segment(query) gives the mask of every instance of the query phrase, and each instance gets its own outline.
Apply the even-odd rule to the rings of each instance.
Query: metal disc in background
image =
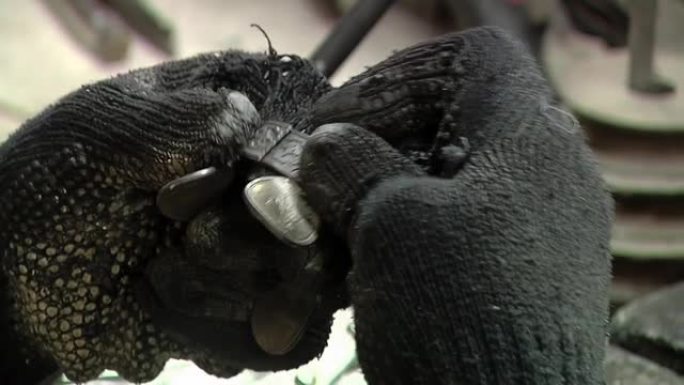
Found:
[[[560,18],[554,19],[545,35],[543,45],[543,60],[546,74],[564,103],[576,113],[602,123],[628,130],[656,134],[684,134],[684,48],[681,39],[684,27],[681,21],[684,16],[684,3],[676,0],[659,0],[656,24],[655,70],[678,90],[673,93],[662,95],[645,94],[631,90],[627,83],[629,55],[627,48],[609,49],[598,39],[587,36],[573,29]]]

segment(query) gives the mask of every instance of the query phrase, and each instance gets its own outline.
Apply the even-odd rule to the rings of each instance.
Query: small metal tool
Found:
[[[265,352],[275,355],[283,355],[292,350],[303,337],[311,315],[320,302],[322,285],[326,279],[323,269],[323,255],[318,244],[320,220],[304,199],[304,194],[295,182],[297,176],[301,154],[307,138],[305,134],[293,130],[290,124],[271,121],[264,124],[256,134],[255,139],[243,151],[243,156],[281,175],[271,175],[259,177],[249,182],[243,190],[245,201],[256,218],[277,237],[292,246],[306,248],[310,256],[296,277],[258,299],[254,306],[251,320],[252,332],[256,342]]]
[[[294,180],[297,174],[301,154],[307,136],[292,129],[291,125],[285,123],[268,121],[260,128],[249,143],[242,150],[243,157],[253,161],[259,168],[265,168],[283,176],[270,175],[259,177],[248,182],[244,189],[245,201],[251,211],[277,238],[296,246],[307,246],[313,244],[317,239],[320,220],[303,199],[303,193]],[[234,171],[230,168],[221,168],[210,167],[187,174],[168,183],[159,190],[157,197],[157,205],[163,215],[171,219],[188,222],[212,201],[226,191],[234,178]]]
[[[260,176],[248,181],[243,190],[244,201],[250,211],[271,233],[290,247],[302,248],[304,256],[301,267],[294,277],[288,277],[280,286],[256,299],[251,318],[252,333],[256,342],[265,352],[275,355],[285,354],[293,349],[304,335],[310,316],[319,304],[323,283],[327,280],[323,267],[323,255],[319,237],[320,220],[304,199],[304,195],[296,182],[300,159],[307,136],[294,130],[291,125],[282,122],[268,121],[259,128],[251,140],[242,150],[242,157],[252,161],[255,170],[267,170],[275,174]],[[157,206],[164,215],[174,220],[189,221],[227,190],[234,177],[234,170],[209,167],[171,181],[160,190],[157,197]]]
[[[265,123],[255,135],[256,139],[250,142],[242,151],[244,157],[281,175],[277,176],[270,175],[257,178],[249,182],[243,190],[246,203],[254,215],[279,239],[296,246],[308,246],[314,243],[318,237],[318,230],[320,222],[317,216],[304,200],[303,193],[295,181],[299,167],[299,161],[307,136],[292,129],[290,124],[270,121]]]

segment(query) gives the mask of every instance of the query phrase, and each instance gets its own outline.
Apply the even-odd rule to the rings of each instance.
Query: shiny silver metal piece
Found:
[[[244,187],[244,198],[253,215],[258,219],[279,239],[296,246],[309,246],[317,240],[320,223],[319,218],[303,199],[303,193],[296,183],[290,179],[282,176],[265,176],[254,179]]]

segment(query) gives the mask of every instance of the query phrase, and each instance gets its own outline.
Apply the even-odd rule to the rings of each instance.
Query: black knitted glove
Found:
[[[580,128],[572,117],[552,104],[551,93],[537,66],[521,46],[495,29],[477,29],[432,40],[399,52],[324,97],[314,110],[315,123],[348,122],[323,126],[306,145],[301,164],[301,182],[310,203],[347,241],[354,264],[347,283],[355,313],[359,361],[369,384],[572,384],[595,385],[603,383],[602,369],[608,312],[609,250],[612,204]]]
[[[53,360],[73,381],[86,382],[106,368],[116,370],[131,382],[147,382],[156,376],[170,357],[191,359],[209,372],[227,377],[255,364],[256,359],[241,352],[256,349],[243,314],[251,305],[251,295],[269,284],[251,278],[271,268],[284,249],[280,243],[265,241],[250,230],[260,225],[245,210],[237,211],[219,202],[202,218],[190,229],[161,215],[154,202],[158,189],[168,181],[205,166],[228,167],[234,164],[238,147],[246,142],[263,119],[285,120],[298,127],[306,127],[305,113],[319,96],[330,88],[326,80],[307,62],[298,57],[232,52],[206,55],[133,72],[80,88],[23,125],[0,149],[0,238],[2,254],[0,281],[0,384],[23,384],[54,369]],[[172,307],[175,312],[192,316],[203,310],[222,322],[224,351],[238,352],[232,360],[216,356],[209,347],[189,346],[163,332],[150,318],[159,313],[143,311],[135,287],[148,282],[160,305]],[[212,266],[206,255],[187,255],[183,243],[198,245],[217,223],[221,229],[233,226],[226,239],[217,239],[217,250],[224,252],[220,266]],[[326,341],[319,338],[306,354],[306,360],[319,352]],[[22,355],[16,353],[18,343],[32,346]],[[141,279],[146,269],[151,272],[149,281]],[[259,361],[260,368],[268,368],[270,363]]]

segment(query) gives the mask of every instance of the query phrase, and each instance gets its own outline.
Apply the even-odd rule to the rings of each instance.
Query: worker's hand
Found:
[[[2,300],[0,338],[16,326],[32,347],[42,349],[73,381],[85,382],[94,378],[105,368],[115,370],[131,382],[147,382],[156,376],[170,357],[191,359],[209,372],[227,377],[255,364],[265,368],[282,366],[286,358],[280,357],[271,365],[261,357],[241,353],[256,350],[244,314],[250,308],[253,293],[273,285],[272,260],[284,252],[282,244],[263,237],[270,236],[244,209],[219,200],[190,226],[163,217],[154,202],[158,191],[166,182],[210,165],[221,169],[234,166],[238,151],[264,119],[281,119],[297,126],[315,99],[330,88],[326,80],[307,62],[297,57],[231,52],[207,55],[140,70],[80,88],[29,121],[5,142],[0,151],[0,230],[2,245],[2,291],[8,298]],[[199,316],[220,325],[223,339],[214,340],[237,357],[217,356],[208,348],[187,345],[149,319],[168,307],[183,321]],[[3,345],[0,355],[0,383],[23,383],[25,373],[36,367]],[[186,245],[201,245],[209,231],[227,231],[212,250],[226,253],[220,257],[194,254]],[[317,335],[309,351],[300,351],[296,363],[317,355],[326,341]],[[205,324],[190,324],[189,328],[203,328]],[[150,309],[140,308],[143,301]]]
[[[608,312],[609,250],[612,204],[580,127],[572,116],[555,106],[548,85],[523,47],[495,29],[481,29],[444,36],[397,53],[319,100],[314,110],[314,123],[323,124],[306,145],[301,164],[302,185],[311,204],[347,243],[354,261],[348,284],[355,315],[359,361],[369,384],[603,384],[602,368]]]

